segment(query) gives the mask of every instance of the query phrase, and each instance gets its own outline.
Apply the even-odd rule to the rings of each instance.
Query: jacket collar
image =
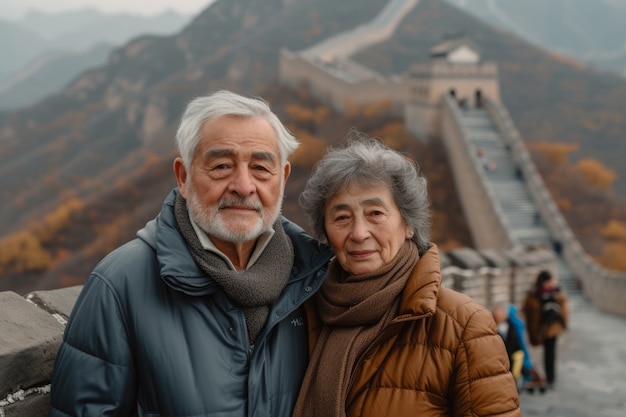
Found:
[[[440,260],[437,246],[431,243],[431,247],[421,256],[410,277],[403,293],[400,308],[400,315],[405,315],[418,316],[434,314],[436,310],[438,293],[442,282]]]

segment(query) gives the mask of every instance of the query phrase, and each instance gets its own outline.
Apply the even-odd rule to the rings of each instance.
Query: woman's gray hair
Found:
[[[189,170],[196,150],[201,139],[201,129],[206,122],[222,116],[258,117],[267,121],[275,131],[278,141],[278,145],[282,166],[286,163],[288,156],[297,149],[299,143],[271,110],[269,104],[261,98],[245,97],[226,90],[221,90],[207,96],[197,97],[188,104],[181,119],[176,135],[176,143],[185,167]]]
[[[374,186],[382,183],[388,187],[403,219],[413,230],[413,239],[416,243],[421,254],[428,249],[430,241],[431,214],[427,188],[427,182],[421,172],[418,164],[399,152],[364,134],[353,131],[349,134],[344,146],[339,148],[330,148],[322,159],[318,162],[299,199],[299,203],[310,221],[317,239],[327,240],[325,229],[325,207],[328,200],[349,185]]]

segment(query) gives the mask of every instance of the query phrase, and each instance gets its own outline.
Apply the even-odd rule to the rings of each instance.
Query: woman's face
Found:
[[[552,288],[557,286],[558,284],[556,277],[552,276],[551,278],[543,282],[542,285],[543,288]]]
[[[395,203],[391,193],[385,185],[381,185],[370,187],[363,187],[359,185],[350,185],[327,201],[325,208],[325,229],[330,245],[343,269],[354,275],[359,275],[371,272],[390,262],[395,257],[405,240],[412,236],[412,230],[404,221]]]

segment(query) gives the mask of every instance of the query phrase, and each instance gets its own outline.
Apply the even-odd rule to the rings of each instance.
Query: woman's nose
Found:
[[[353,222],[351,233],[351,238],[356,241],[362,241],[366,239],[369,235],[369,229],[366,221],[362,218],[356,217]]]

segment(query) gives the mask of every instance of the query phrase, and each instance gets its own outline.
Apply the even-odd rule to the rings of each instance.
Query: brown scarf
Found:
[[[375,338],[397,314],[401,294],[412,271],[419,259],[418,250],[414,242],[407,240],[392,261],[378,270],[368,274],[353,276],[344,271],[335,259],[330,265],[328,277],[315,299],[316,307],[324,325],[314,349],[299,395],[294,412],[293,417],[321,417],[346,416],[346,399],[358,360]]]

